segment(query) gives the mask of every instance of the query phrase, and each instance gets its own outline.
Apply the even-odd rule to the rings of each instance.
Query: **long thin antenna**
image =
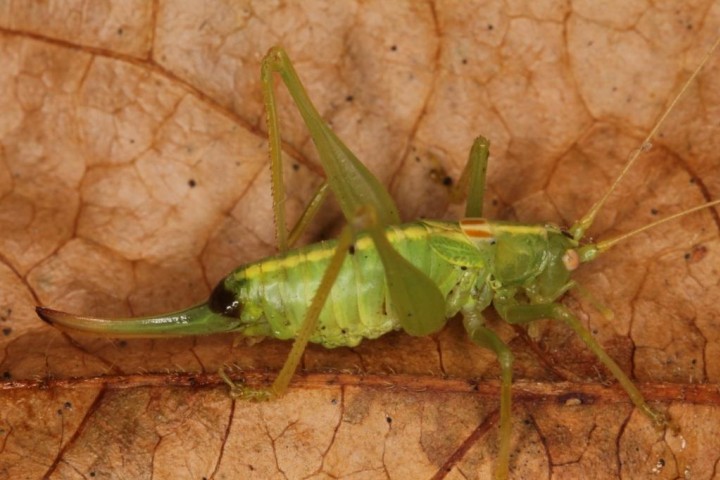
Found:
[[[651,141],[655,136],[669,114],[699,74],[709,60],[720,43],[720,36],[705,55],[700,63],[675,97],[669,106],[660,117],[642,143],[639,148],[633,151],[619,176],[615,180],[611,186],[606,192],[591,208],[586,214],[571,227],[570,232],[575,240],[580,240],[592,224],[595,218],[617,186],[634,164],[642,152],[647,150],[651,144]]]
[[[720,205],[720,199],[719,199],[679,212],[649,224],[643,226],[629,232],[624,233],[616,237],[604,240],[599,242],[595,245],[599,253],[604,252],[616,245],[616,244],[628,239],[633,236],[642,232],[656,227],[660,225],[674,220],[694,212],[704,209],[712,207],[716,205]]]

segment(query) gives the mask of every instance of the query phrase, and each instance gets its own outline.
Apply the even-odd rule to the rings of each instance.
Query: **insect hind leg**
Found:
[[[277,73],[286,86],[306,125],[317,150],[329,187],[337,198],[346,220],[350,221],[357,211],[365,205],[375,209],[381,226],[400,223],[399,215],[394,202],[385,188],[334,133],[322,118],[310,99],[286,52],[279,46],[270,49],[262,61],[261,72],[262,90],[266,109],[272,174],[272,187],[274,215],[279,250],[284,251],[288,248],[287,229],[285,222],[284,197],[285,193],[282,174],[281,141],[273,81],[273,75]],[[325,195],[319,189],[306,212],[312,216],[319,206],[312,206],[317,198]],[[307,222],[302,219],[295,228],[303,229]]]
[[[253,388],[235,383],[221,369],[219,373],[222,379],[229,385],[231,397],[254,401],[265,401],[280,397],[286,392],[290,382],[301,360],[310,338],[316,330],[320,314],[329,296],[331,290],[339,274],[343,263],[354,240],[354,224],[363,221],[359,220],[345,226],[338,238],[337,243],[330,261],[324,272],[319,285],[306,312],[305,317],[288,356],[277,377],[269,388]]]

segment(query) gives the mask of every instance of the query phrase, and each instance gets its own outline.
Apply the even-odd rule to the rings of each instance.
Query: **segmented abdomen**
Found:
[[[293,338],[299,329],[335,247],[335,241],[318,243],[239,268],[225,279],[225,286],[234,293],[240,305],[241,317],[247,334],[260,333],[282,339]],[[311,341],[327,347],[355,346],[364,338],[375,338],[400,327],[387,296],[383,267],[373,243],[368,236],[361,235],[347,256],[320,316],[317,330]],[[397,251],[432,279],[447,299],[468,296],[480,270],[451,262],[430,249],[429,236],[439,234],[429,225],[420,222],[387,228],[388,239]],[[446,317],[454,315],[459,310],[458,301],[447,302]]]

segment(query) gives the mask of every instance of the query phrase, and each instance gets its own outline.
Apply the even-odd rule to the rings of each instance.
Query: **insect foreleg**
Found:
[[[460,202],[463,198],[467,198],[466,204],[465,217],[482,217],[486,176],[490,143],[485,137],[479,136],[474,141],[470,151],[468,160],[458,181],[451,191],[451,202]]]
[[[495,479],[507,479],[509,472],[509,463],[511,432],[511,393],[513,356],[506,344],[491,330],[485,327],[481,314],[475,310],[463,311],[463,324],[470,338],[475,344],[491,350],[496,354],[501,370],[501,381],[499,450],[495,473]]]
[[[548,304],[496,306],[496,309],[502,318],[509,323],[516,324],[528,323],[541,318],[548,318],[558,320],[568,325],[581,339],[597,357],[610,371],[627,393],[634,405],[644,414],[649,417],[658,428],[662,428],[668,424],[668,418],[663,414],[653,409],[648,405],[640,391],[614,360],[606,353],[590,332],[571,311],[562,305],[555,303]]]

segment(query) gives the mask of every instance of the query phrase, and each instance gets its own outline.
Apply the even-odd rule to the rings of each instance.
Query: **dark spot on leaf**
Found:
[[[299,164],[295,163],[292,164],[292,169],[295,171],[299,171],[300,168]]]
[[[691,250],[691,251],[685,259],[690,261],[690,263],[695,263],[701,261],[707,254],[708,250],[706,246],[702,245],[694,245]]]
[[[449,176],[445,176],[442,181],[443,185],[447,186],[451,186],[453,183],[453,179]]]
[[[188,182],[189,187],[194,188],[196,185],[196,181],[193,179],[189,179]]]
[[[390,48],[391,51],[397,51],[397,47],[396,45],[392,45]]]
[[[348,102],[352,102],[354,100],[354,96],[352,95],[348,95],[345,97],[345,101]]]
[[[393,419],[388,414],[386,417],[386,421],[388,424],[392,424]]]

